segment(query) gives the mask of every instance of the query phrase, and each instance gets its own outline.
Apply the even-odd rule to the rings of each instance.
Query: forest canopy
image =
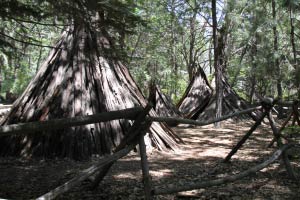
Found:
[[[88,23],[94,12],[103,13],[106,17],[105,23],[112,35],[114,40],[119,59],[125,61],[138,84],[147,95],[150,80],[155,79],[160,88],[176,102],[180,99],[193,75],[202,67],[211,82],[214,76],[213,25],[211,10],[211,1],[203,0],[145,0],[141,1],[127,0],[94,1],[90,0],[54,0],[2,0],[0,4],[0,93],[4,98],[7,93],[19,95],[26,87],[28,83],[36,73],[38,68],[65,28],[76,20],[82,20]],[[298,98],[300,87],[300,71],[299,67],[300,51],[299,39],[300,35],[300,5],[298,0],[259,0],[253,1],[239,0],[219,0],[217,4],[217,33],[219,48],[222,53],[220,59],[222,72],[235,91],[242,97],[251,102],[255,101],[264,96],[269,96],[289,99]]]

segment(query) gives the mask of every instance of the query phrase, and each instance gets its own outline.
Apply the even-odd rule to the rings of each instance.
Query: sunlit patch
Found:
[[[152,176],[160,177],[169,176],[173,174],[173,170],[167,169],[161,169],[158,171],[152,171],[150,172]]]
[[[210,157],[217,157],[224,158],[224,154],[225,156],[229,151],[223,148],[210,148],[212,149],[207,149],[200,153],[199,152],[199,156]]]
[[[136,174],[132,173],[127,173],[125,172],[117,175],[113,175],[113,178],[118,179],[136,179]]]

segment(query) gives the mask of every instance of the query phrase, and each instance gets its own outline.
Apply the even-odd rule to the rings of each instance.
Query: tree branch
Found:
[[[3,36],[15,41],[18,42],[25,44],[34,46],[43,47],[58,49],[62,49],[60,48],[58,48],[53,46],[47,45],[43,45],[35,43],[28,42],[21,40],[15,38],[5,34],[2,32],[0,32],[0,35],[4,35]]]

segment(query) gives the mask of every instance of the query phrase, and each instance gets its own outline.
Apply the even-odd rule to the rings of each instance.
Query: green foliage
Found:
[[[155,79],[157,83],[166,94],[170,95],[175,102],[179,100],[189,82],[189,71],[202,67],[211,81],[214,72],[212,68],[213,59],[211,33],[212,35],[210,1],[182,0],[145,0],[141,1],[127,0],[112,0],[108,1],[98,0],[75,1],[71,0],[1,0],[0,5],[0,71],[2,80],[0,94],[9,91],[16,93],[21,93],[54,43],[58,38],[62,30],[71,23],[88,23],[93,30],[98,30],[98,23],[91,23],[91,16],[98,12],[101,19],[101,23],[112,36],[120,59],[125,60],[135,79],[145,94],[148,94],[148,84],[151,79]],[[293,51],[291,43],[291,19],[295,30],[296,49],[298,53],[300,49],[299,37],[300,33],[299,0],[275,0],[277,15],[275,20],[273,19],[271,1],[258,0],[254,1],[240,0],[229,0],[227,1],[219,1],[218,13],[219,21],[219,34],[223,34],[226,39],[225,49],[226,73],[230,83],[241,97],[251,100],[251,88],[255,87],[255,94],[262,96],[276,96],[278,92],[276,86],[277,81],[281,80],[283,91],[283,97],[287,99],[300,92],[300,57],[298,56],[297,66],[293,59]],[[274,51],[274,36],[273,29],[276,25],[278,35],[278,50]],[[274,61],[279,60],[279,67]]]

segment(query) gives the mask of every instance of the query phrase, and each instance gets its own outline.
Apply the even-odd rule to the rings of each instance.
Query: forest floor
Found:
[[[154,186],[165,186],[166,184],[181,185],[201,180],[211,180],[240,172],[262,162],[274,152],[276,148],[266,148],[272,138],[269,126],[263,125],[258,128],[244,146],[233,157],[231,162],[226,164],[222,162],[231,149],[252,125],[252,121],[242,121],[238,122],[230,120],[224,123],[222,129],[214,129],[212,125],[201,127],[177,127],[173,129],[181,136],[185,143],[177,153],[169,152],[165,153],[153,151],[149,154],[150,170]],[[67,181],[84,169],[96,162],[96,158],[82,162],[71,161],[67,159],[45,160],[5,158],[0,158],[0,197],[7,199],[31,199],[39,196],[51,190]],[[157,196],[153,199],[169,200],[174,199],[220,199],[225,200],[266,199],[271,200],[300,199],[300,187],[291,181],[288,177],[282,162],[279,161],[249,177],[225,185],[169,195]],[[140,159],[137,152],[133,152],[117,162],[96,190],[90,190],[90,182],[86,181],[56,199],[144,199],[141,181]]]

